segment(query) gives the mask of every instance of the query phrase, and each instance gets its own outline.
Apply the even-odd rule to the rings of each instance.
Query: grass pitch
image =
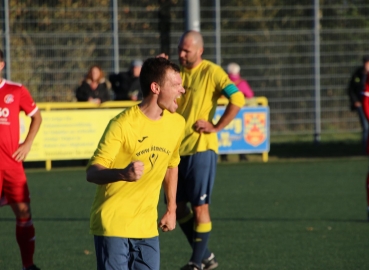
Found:
[[[366,214],[365,179],[368,165],[366,158],[342,158],[340,159],[308,160],[297,162],[288,161],[263,163],[253,162],[219,164],[211,209],[213,221],[213,230],[210,241],[210,247],[219,261],[221,270],[238,269],[369,269],[369,225]],[[80,269],[96,269],[92,236],[88,235],[89,211],[95,191],[95,186],[86,182],[84,169],[56,169],[49,172],[38,170],[27,170],[32,197],[33,216],[37,237],[35,263],[45,270]],[[21,270],[19,251],[15,241],[14,218],[8,206],[0,209],[0,270]],[[174,232],[160,234],[161,248],[161,269],[166,270],[178,269],[187,262],[190,256],[190,249],[178,226]],[[165,211],[161,200],[159,206],[159,215]]]

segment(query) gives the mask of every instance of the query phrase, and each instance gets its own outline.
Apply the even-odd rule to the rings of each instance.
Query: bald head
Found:
[[[192,69],[202,62],[203,45],[203,38],[200,33],[196,31],[191,30],[184,33],[181,37],[178,47],[178,51],[179,61],[181,65],[188,69]]]
[[[183,40],[191,40],[193,44],[197,46],[199,48],[203,48],[204,44],[202,35],[198,32],[193,30],[189,30],[191,31],[186,31],[182,36],[180,40],[180,44]]]

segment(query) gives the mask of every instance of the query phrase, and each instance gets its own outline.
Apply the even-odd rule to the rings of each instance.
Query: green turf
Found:
[[[340,158],[342,159],[308,160],[296,162],[271,162],[267,163],[253,162],[238,164],[219,164],[211,209],[213,224],[210,246],[219,260],[221,270],[236,269],[369,269],[369,226],[366,215],[365,177],[368,165],[366,158]],[[94,185],[87,183],[82,169],[66,170],[58,169],[50,172],[27,170],[32,196],[33,217],[37,232],[37,243],[35,261],[43,270],[74,269],[95,269],[92,238],[88,233],[89,208],[94,194]],[[0,209],[0,270],[21,270],[18,251],[14,236],[14,220],[8,207]],[[179,229],[160,235],[162,257],[161,264],[163,270],[177,269],[186,263],[190,255],[190,249]],[[164,211],[160,203],[160,214]]]

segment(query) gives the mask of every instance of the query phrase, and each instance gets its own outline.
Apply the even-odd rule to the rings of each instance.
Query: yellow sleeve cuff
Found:
[[[239,107],[243,107],[245,104],[245,99],[243,94],[239,91],[234,93],[230,96],[229,101],[229,102]]]

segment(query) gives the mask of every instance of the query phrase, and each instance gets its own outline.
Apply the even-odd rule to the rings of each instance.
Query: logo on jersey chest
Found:
[[[147,136],[143,136],[141,140],[138,140],[139,143],[141,143],[147,138],[149,137]]]
[[[171,152],[171,151],[163,147],[159,147],[159,146],[152,145],[150,148],[146,148],[141,150],[137,152],[136,153],[136,157],[141,156],[145,154],[148,154],[152,152],[161,152],[167,154],[169,156]]]
[[[9,104],[13,102],[14,102],[14,96],[11,94],[7,94],[4,98],[4,102],[7,104]]]

